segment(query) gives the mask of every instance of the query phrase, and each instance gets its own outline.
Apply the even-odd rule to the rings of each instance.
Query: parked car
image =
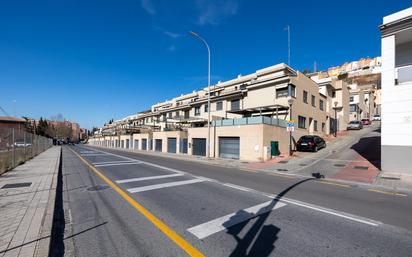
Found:
[[[354,121],[350,121],[348,125],[347,126],[347,130],[359,130],[363,128],[363,125],[361,121],[355,120]]]
[[[324,148],[326,147],[326,143],[323,138],[313,135],[304,135],[306,136],[302,136],[297,142],[297,144],[296,146],[298,151],[310,151],[317,152],[319,149]]]
[[[381,121],[381,116],[379,115],[374,115],[372,119],[374,121]]]
[[[361,121],[363,125],[370,125],[371,123],[372,122],[368,119],[362,119]]]

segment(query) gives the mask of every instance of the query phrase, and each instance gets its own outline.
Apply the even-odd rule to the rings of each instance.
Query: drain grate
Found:
[[[354,169],[365,170],[369,169],[368,168],[367,166],[354,166]]]
[[[301,166],[307,166],[307,164],[298,164]]]
[[[284,160],[283,161],[279,161],[279,163],[288,163],[288,161]]]
[[[2,189],[15,188],[27,187],[31,186],[32,182],[25,182],[23,183],[15,183],[5,184],[2,188]]]
[[[288,169],[277,169],[277,171],[288,171]]]
[[[87,188],[88,191],[98,191],[103,190],[109,188],[109,186],[107,185],[97,185]]]
[[[344,167],[347,165],[343,164],[334,164],[335,167]]]

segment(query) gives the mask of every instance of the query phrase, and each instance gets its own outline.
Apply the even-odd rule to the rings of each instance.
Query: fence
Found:
[[[282,119],[278,119],[264,116],[252,116],[254,117],[249,117],[232,119],[228,119],[218,120],[212,121],[212,126],[218,126],[216,127],[223,126],[228,126],[243,125],[260,124],[264,124],[282,127],[287,127],[287,121]]]
[[[13,128],[0,128],[0,174],[17,166],[32,158],[52,146],[53,142],[52,139],[40,136],[27,132],[23,129]]]

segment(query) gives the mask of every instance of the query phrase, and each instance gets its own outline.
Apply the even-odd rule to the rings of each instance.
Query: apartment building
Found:
[[[326,135],[330,133],[329,127],[331,116],[330,112],[331,104],[326,93],[319,92],[318,84],[303,74],[282,63],[262,69],[248,75],[240,75],[229,81],[219,82],[210,89],[210,107],[207,102],[209,92],[207,88],[181,95],[170,100],[155,104],[148,110],[112,123],[102,129],[90,142],[94,144],[142,150],[148,150],[182,154],[206,156],[208,110],[210,108],[211,118],[210,157],[231,158],[252,161],[267,160],[276,154],[275,148],[279,148],[280,152],[287,153],[289,148],[289,133],[286,129],[287,121],[292,120],[296,123],[293,135],[295,142],[301,135],[308,134]],[[339,87],[337,82],[335,86]]]
[[[383,23],[380,27],[382,38],[382,104],[381,163],[383,171],[389,171],[412,174],[412,169],[410,163],[412,156],[412,7],[384,17]]]

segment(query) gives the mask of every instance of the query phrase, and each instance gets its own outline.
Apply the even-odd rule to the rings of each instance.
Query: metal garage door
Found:
[[[176,142],[177,142],[176,138],[167,138],[167,152],[170,153],[176,153],[176,149],[177,145]]]
[[[141,145],[142,150],[147,150],[147,139],[142,139],[142,147]]]
[[[155,151],[160,151],[161,153],[162,149],[162,139],[155,139]]]
[[[180,153],[187,154],[187,151],[188,139],[186,138],[182,139],[180,141]]]
[[[222,158],[239,159],[240,149],[240,138],[238,137],[219,137],[219,157]]]
[[[204,138],[193,138],[192,141],[192,150],[193,148],[192,154],[195,155],[202,156],[206,156],[206,139]]]

